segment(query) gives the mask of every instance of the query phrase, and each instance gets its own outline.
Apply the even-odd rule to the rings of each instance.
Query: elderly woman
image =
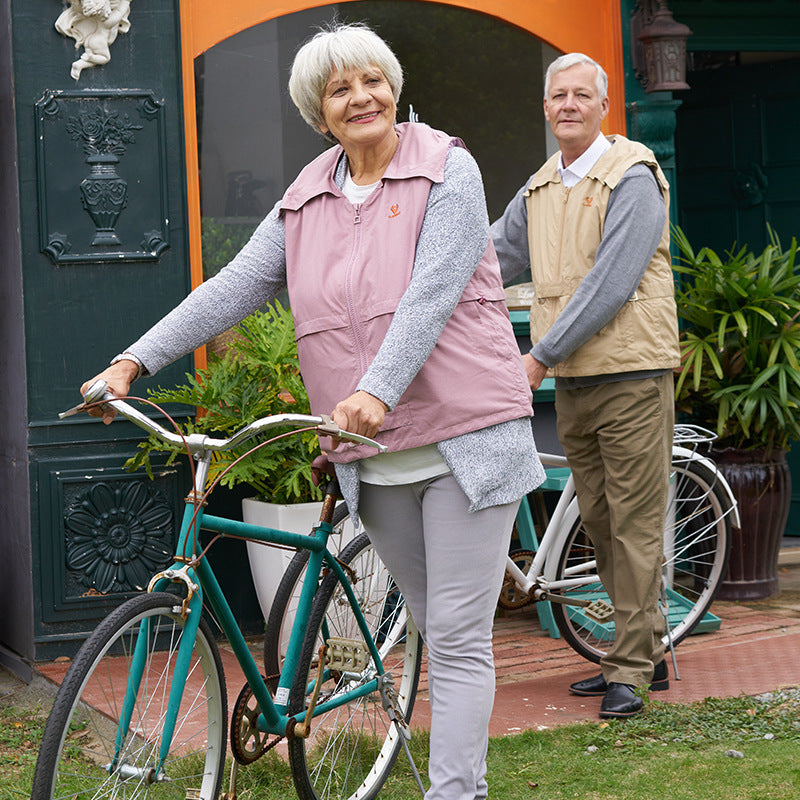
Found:
[[[289,85],[292,98],[308,124],[336,143],[303,170],[235,259],[115,360],[101,375],[120,396],[140,373],[151,374],[242,319],[287,287],[295,323],[301,369],[314,413],[329,413],[342,428],[379,439],[390,448],[384,455],[349,443],[329,452],[352,516],[363,521],[380,556],[397,581],[427,645],[431,711],[429,800],[474,800],[487,797],[485,757],[494,691],[491,631],[512,525],[520,499],[544,478],[530,429],[531,395],[505,307],[498,264],[491,242],[481,179],[477,165],[460,141],[420,124],[395,124],[396,106],[402,84],[402,68],[385,42],[363,25],[340,25],[318,33],[296,53]]]

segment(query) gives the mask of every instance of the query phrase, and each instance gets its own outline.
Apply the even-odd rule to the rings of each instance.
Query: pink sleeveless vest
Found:
[[[416,247],[432,183],[443,181],[445,163],[450,146],[463,146],[460,142],[421,124],[398,124],[399,145],[381,184],[361,206],[353,208],[333,180],[343,149],[336,145],[306,167],[287,191],[281,205],[286,233],[287,285],[295,323],[300,365],[313,413],[330,413],[337,402],[353,393],[379,349],[397,307],[411,279]],[[377,439],[394,451],[428,444],[531,414],[531,395],[509,319],[496,255],[491,241],[430,356],[386,418]],[[345,444],[332,453],[332,460],[348,462],[374,453],[374,449]]]

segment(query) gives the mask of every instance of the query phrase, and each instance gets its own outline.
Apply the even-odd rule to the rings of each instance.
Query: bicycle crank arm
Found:
[[[311,731],[311,723],[320,693],[323,678],[326,668],[326,655],[327,649],[326,645],[322,645],[319,649],[318,658],[319,662],[318,667],[318,671],[315,684],[309,703],[304,721],[294,726],[291,736],[301,738],[308,738]]]

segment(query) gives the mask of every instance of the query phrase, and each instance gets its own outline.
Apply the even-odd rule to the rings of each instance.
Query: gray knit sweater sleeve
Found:
[[[140,359],[151,375],[180,357],[189,353],[242,320],[274,297],[286,285],[285,230],[276,205],[258,227],[249,241],[227,266],[216,275],[199,286],[174,309],[126,350]]]
[[[455,146],[450,148],[446,162],[443,182],[432,186],[417,245],[411,281],[401,300],[382,344],[372,363],[358,385],[358,389],[364,390],[384,401],[390,408],[394,407],[429,356],[462,295],[487,247],[489,236],[489,228],[481,175],[475,159],[463,148]]]

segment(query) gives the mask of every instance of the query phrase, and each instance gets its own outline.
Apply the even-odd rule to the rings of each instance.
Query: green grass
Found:
[[[709,699],[689,706],[649,701],[644,713],[630,720],[576,724],[491,739],[488,757],[491,800],[556,800],[576,798],[583,800],[781,800],[800,797],[800,690],[792,689],[755,698]],[[43,719],[12,708],[0,708],[0,800],[28,797]],[[285,800],[295,795],[288,766],[272,752],[255,764],[240,770],[237,800]],[[381,800],[413,800],[420,797],[402,753],[390,778],[380,795]],[[423,777],[427,768],[427,746],[425,732],[416,732],[411,747]],[[729,751],[736,751],[744,757],[732,757]]]

